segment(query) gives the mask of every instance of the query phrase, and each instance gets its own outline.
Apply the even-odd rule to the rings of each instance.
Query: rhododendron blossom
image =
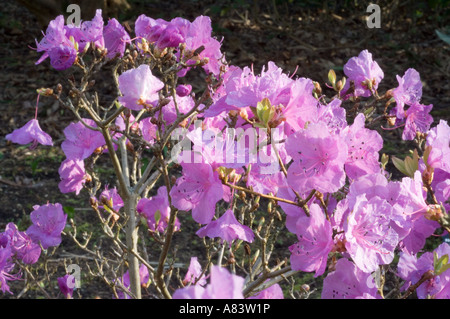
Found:
[[[348,61],[344,66],[344,72],[347,78],[343,91],[346,92],[350,87],[350,82],[353,81],[355,88],[353,94],[356,96],[367,97],[371,96],[373,92],[377,90],[379,84],[384,77],[384,73],[376,61],[373,60],[372,55],[368,50],[364,50],[359,53],[359,55],[348,60]]]
[[[355,205],[352,212],[348,215],[348,220],[344,227],[346,240],[345,247],[358,268],[365,272],[371,272],[376,270],[379,265],[388,264],[394,259],[394,250],[399,242],[398,235],[391,226],[392,206],[385,201],[377,197],[367,200],[363,194],[357,197]]]
[[[315,277],[322,275],[325,271],[327,264],[328,255],[334,247],[334,242],[332,236],[332,228],[330,222],[326,220],[325,215],[320,206],[316,204],[312,204],[310,208],[310,216],[303,216],[298,219],[296,225],[296,233],[298,240],[298,242],[288,248],[291,253],[290,262],[291,260],[292,269],[306,271],[308,272],[315,271]]]
[[[162,89],[164,85],[158,78],[153,75],[148,65],[142,65],[137,68],[126,71],[119,76],[119,87],[123,95],[118,98],[119,102],[123,104],[126,107],[132,110],[139,110],[145,106],[143,105],[156,106],[159,99],[158,91]]]
[[[227,241],[230,245],[233,240],[240,239],[250,243],[253,242],[254,236],[253,231],[247,226],[243,225],[237,221],[232,210],[227,210],[223,215],[216,220],[210,222],[205,226],[198,230],[196,234],[200,237],[221,238],[222,241]]]
[[[192,164],[188,163],[182,163],[183,171],[183,176],[179,178],[170,192],[172,199],[172,204],[177,208],[181,210],[188,211],[192,210],[192,215],[195,221],[201,224],[206,224],[211,221],[215,213],[215,207],[217,202],[223,198],[223,188],[217,172],[213,171],[210,165],[205,163]]]
[[[39,241],[44,249],[57,246],[62,242],[61,234],[66,225],[67,215],[63,212],[62,205],[58,203],[54,204],[48,204],[40,206],[38,205],[33,206],[33,210],[30,214],[32,225],[26,230],[26,234],[31,237],[35,241]]]
[[[32,143],[31,147],[32,149],[36,147],[38,143],[44,145],[53,146],[53,142],[51,136],[46,133],[40,128],[39,123],[37,119],[32,119],[20,128],[15,130],[11,134],[6,135],[5,139],[9,140],[14,143],[25,145],[26,144]]]
[[[244,278],[231,273],[225,268],[216,265],[212,265],[209,276],[209,283],[204,287],[197,285],[193,285],[176,290],[173,295],[173,299],[243,299],[244,297],[242,293],[244,282]]]
[[[335,266],[335,271],[331,272],[324,280],[323,286],[323,290],[321,295],[322,299],[379,299],[382,297],[378,294],[378,290],[374,279],[370,273],[363,272],[350,261],[344,258],[338,260]]]
[[[345,179],[344,165],[347,158],[347,146],[338,135],[331,134],[324,123],[312,123],[305,129],[303,129],[289,136],[286,142],[286,149],[288,154],[293,158],[294,162],[289,166],[287,178],[288,184],[295,190],[302,193],[315,189],[323,193],[334,192],[344,185]]]

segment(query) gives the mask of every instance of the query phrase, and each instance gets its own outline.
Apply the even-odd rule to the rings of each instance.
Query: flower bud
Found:
[[[441,206],[439,205],[428,205],[425,217],[426,218],[433,221],[440,221],[443,217],[444,219],[444,213]]]
[[[49,88],[39,88],[41,89],[37,89],[37,93],[43,96],[49,96],[53,95],[53,89]]]
[[[188,84],[186,85],[178,85],[176,89],[176,94],[181,97],[182,97],[186,96],[190,94],[192,90],[192,86]]]

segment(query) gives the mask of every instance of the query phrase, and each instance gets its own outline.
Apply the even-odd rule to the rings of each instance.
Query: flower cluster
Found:
[[[373,276],[382,266],[392,264],[399,252],[398,276],[405,281],[404,290],[424,281],[416,293],[419,298],[448,298],[450,291],[448,267],[449,247],[444,243],[432,252],[423,253],[428,238],[441,228],[449,206],[450,184],[450,127],[444,119],[432,128],[431,105],[421,105],[422,89],[419,72],[409,68],[402,77],[397,76],[398,85],[381,96],[378,92],[385,74],[367,49],[344,64],[344,81],[337,85],[332,72],[329,78],[336,93],[331,99],[324,96],[319,84],[311,79],[287,74],[271,60],[258,74],[252,67],[239,67],[226,63],[219,40],[212,36],[211,19],[202,15],[192,22],[179,17],[168,21],[140,15],[136,20],[133,40],[117,20],[111,19],[105,27],[100,9],[92,21],[85,21],[78,27],[65,25],[61,15],[51,22],[42,40],[37,43],[37,52],[44,52],[37,64],[49,57],[51,65],[57,70],[64,70],[75,64],[91,48],[99,49],[105,59],[120,59],[131,46],[135,55],[160,62],[140,64],[122,71],[117,77],[117,108],[123,111],[110,121],[80,117],[65,128],[61,147],[66,157],[59,169],[61,192],[79,194],[85,187],[90,191],[92,206],[112,214],[117,220],[135,186],[139,186],[135,210],[146,222],[149,233],[156,238],[184,229],[179,219],[173,217],[175,211],[188,212],[199,226],[196,236],[218,240],[222,247],[262,239],[258,226],[241,215],[237,203],[249,194],[266,198],[279,207],[287,230],[297,239],[288,246],[290,266],[293,271],[314,272],[314,276],[324,276],[322,298],[383,298]],[[66,218],[60,204],[36,206],[30,216],[33,224],[26,232],[20,232],[10,223],[0,238],[0,288],[8,291],[7,280],[14,280],[18,274],[11,274],[15,258],[25,263],[36,263],[42,249],[59,245]],[[149,149],[157,163],[164,162],[168,137],[179,129],[181,139],[172,146],[171,160],[179,171],[169,176],[164,166],[154,172],[164,176],[166,184],[158,187],[156,194],[142,197],[141,187],[151,185],[150,180],[123,186],[120,194],[116,188],[104,188],[97,201],[91,183],[95,173],[89,165],[105,153],[113,154],[120,147],[122,162],[127,160],[127,150],[137,158]],[[377,130],[368,111],[350,116],[346,104],[370,100],[372,104],[384,99],[382,118],[392,125],[388,130],[403,127],[402,139],[417,140],[421,152],[410,162],[405,160],[403,167],[408,174],[400,180],[393,180],[380,153],[383,148],[383,130]],[[197,257],[193,257],[180,289],[175,291],[173,298],[244,298],[245,279],[216,264],[204,272]],[[36,119],[6,137],[15,143],[53,145],[50,136],[42,131]],[[190,84],[171,83],[166,75],[173,71],[172,78],[182,79],[196,67],[207,75],[206,99],[198,98]],[[246,296],[252,298],[284,298],[280,286],[275,284]],[[149,283],[149,269],[141,264],[140,272],[141,286]],[[130,288],[130,273],[126,272],[116,283],[126,289]],[[64,285],[68,278],[62,277],[60,286],[67,297],[73,292]],[[148,173],[144,167],[127,182]],[[115,297],[128,298],[129,294],[120,292]],[[164,71],[162,61],[172,63]]]

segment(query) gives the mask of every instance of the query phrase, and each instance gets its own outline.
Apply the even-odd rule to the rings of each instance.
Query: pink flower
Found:
[[[8,223],[4,233],[0,234],[0,243],[5,240],[6,240],[5,247],[7,246],[11,247],[11,253],[16,255],[17,258],[21,260],[26,264],[32,264],[36,263],[40,256],[41,252],[41,248],[37,243],[33,242],[31,238],[24,232],[18,230],[17,226],[13,223]],[[1,237],[5,238],[1,241]]]
[[[165,186],[161,186],[158,190],[157,195],[153,197],[149,198],[143,198],[138,202],[137,207],[137,212],[144,216],[147,220],[147,225],[151,231],[163,232],[167,228],[170,217],[171,208],[169,204],[167,190]],[[175,224],[175,231],[180,230],[180,224],[178,219],[176,219]]]
[[[191,51],[195,51],[203,45],[205,49],[199,53],[198,58],[203,59],[207,58],[210,61],[205,65],[203,67],[206,72],[211,73],[218,76],[220,72],[220,68],[222,64],[221,60],[223,55],[220,49],[222,44],[212,36],[211,18],[204,16],[198,16],[189,26],[184,41],[186,44],[186,50]],[[181,40],[182,35],[180,35],[180,42]]]
[[[28,122],[22,127],[18,129],[16,129],[10,134],[6,135],[5,139],[10,140],[11,142],[23,145],[27,144],[32,143],[31,147],[32,149],[36,147],[38,143],[44,145],[53,146],[52,138],[48,134],[41,130],[39,123],[37,119],[33,119]]]
[[[306,122],[315,122],[318,115],[318,107],[319,103],[315,97],[314,99],[313,93],[314,85],[311,79],[303,78],[299,78],[292,83],[290,89],[290,96],[289,101],[286,106],[282,111],[282,115],[285,119],[286,123],[285,130],[286,134],[290,135],[292,133],[304,128]]]
[[[286,143],[286,149],[288,154],[293,158],[294,162],[289,166],[287,180],[289,185],[295,190],[300,193],[305,193],[313,189],[323,193],[334,192],[344,186],[345,180],[344,164],[347,158],[347,145],[342,141],[340,136],[336,135],[330,133],[327,126],[321,122],[309,124],[308,129],[302,129],[288,137]]]
[[[72,298],[74,289],[73,288],[75,287],[73,283],[75,279],[73,275],[66,274],[65,276],[57,278],[58,286],[61,292],[65,297],[65,298],[70,299]]]
[[[205,226],[198,230],[196,234],[200,237],[221,238],[223,241],[227,241],[230,245],[233,240],[238,239],[243,240],[250,243],[254,241],[254,235],[252,230],[247,226],[243,225],[237,221],[232,210],[227,210],[221,217],[216,220],[212,221]]]
[[[202,269],[197,257],[191,257],[190,262],[190,266],[189,264],[188,270],[183,280],[183,284],[186,285],[190,284],[195,285],[197,284],[201,286],[205,286],[207,283],[207,281],[204,274],[203,273]]]
[[[434,254],[436,254],[437,260],[445,255],[450,256],[450,246],[446,243],[442,243],[432,252],[426,252],[420,255],[420,257],[404,252],[400,253],[400,258],[398,264],[398,276],[406,282],[401,289],[405,290],[412,285],[417,283],[427,271],[433,271],[434,275],[419,286],[416,291],[418,299],[426,299],[430,298],[435,299],[448,299],[450,296],[450,270],[446,269],[438,274],[439,269],[435,269]]]
[[[402,119],[406,116],[404,108],[405,104],[410,106],[419,103],[422,95],[422,83],[420,79],[420,75],[415,69],[411,68],[405,72],[403,77],[396,75],[399,86],[393,90],[393,94],[396,102],[396,114],[397,118]]]
[[[56,46],[52,47],[48,52],[50,59],[50,63],[54,69],[59,71],[67,69],[72,66],[75,61],[77,57],[77,51],[73,45],[61,45]]]
[[[109,207],[113,208],[115,211],[119,211],[124,205],[123,201],[118,192],[116,187],[109,189],[107,188],[109,187],[105,187],[105,188],[100,195],[100,202],[102,203],[107,202],[109,206]],[[100,208],[103,208],[103,205],[99,205]]]
[[[36,39],[37,48],[37,52],[41,52],[44,51],[44,53],[36,63],[39,64],[51,55],[51,64],[60,71],[71,66],[75,60],[77,54],[73,42],[69,40],[70,36],[64,25],[64,16],[60,15],[50,22],[42,40],[38,43]]]
[[[425,133],[429,130],[430,126],[433,122],[433,117],[429,113],[434,105],[424,105],[417,103],[410,106],[406,112],[406,118],[405,125],[402,136],[402,140],[413,140],[416,136],[417,132]]]
[[[377,62],[373,61],[372,54],[367,51],[369,50],[362,50],[358,56],[350,59],[344,66],[344,72],[347,77],[343,92],[346,92],[350,86],[350,81],[354,81],[355,89],[354,95],[357,96],[368,97],[372,95],[372,91],[377,90],[379,84],[383,78],[384,74]]]
[[[242,292],[244,285],[244,278],[231,273],[225,268],[219,266],[213,265],[210,272],[210,283],[204,287],[197,285],[193,285],[183,288],[177,289],[173,295],[173,299],[245,299]]]
[[[365,116],[360,112],[355,119],[353,124],[345,128],[342,132],[345,141],[348,147],[348,154],[345,166],[345,171],[350,179],[356,179],[362,175],[376,173],[380,172],[379,153],[383,146],[383,140],[380,134],[376,131],[365,128]]]
[[[102,146],[106,143],[103,136],[101,132],[92,130],[84,126],[84,124],[80,122],[75,123],[70,123],[64,130],[64,132],[66,139],[62,142],[61,147],[63,151],[68,159],[77,160],[83,160],[87,158],[98,148]],[[85,123],[94,127],[96,126],[94,121],[89,119],[83,119]]]
[[[11,272],[14,268],[15,264],[13,263],[11,258],[12,256],[11,248],[9,246],[5,247],[0,247],[0,289],[3,293],[7,292],[12,293],[8,284],[7,285],[7,281],[11,281],[20,279],[20,274],[11,274]]]
[[[114,58],[118,53],[121,58],[123,56],[126,46],[131,40],[129,35],[126,31],[124,27],[114,18],[113,18],[108,21],[108,24],[104,27],[103,31],[103,35],[105,46],[108,51],[107,56],[109,59]]]
[[[248,299],[284,299],[283,291],[282,290],[279,284],[275,284],[261,291],[254,295],[247,298]]]
[[[394,251],[399,241],[398,235],[391,226],[391,218],[393,214],[392,206],[384,200],[378,197],[374,197],[369,200],[366,199],[365,195],[361,195],[357,197],[356,202],[344,225],[345,237],[346,241],[345,246],[349,254],[359,269],[365,272],[372,272],[376,270],[379,265],[388,264],[394,259]]]
[[[378,293],[377,287],[371,274],[362,271],[346,258],[340,258],[336,264],[336,270],[328,274],[323,283],[323,289],[321,295],[322,299],[381,299],[381,297]]]
[[[77,159],[67,159],[62,162],[58,171],[60,176],[61,180],[58,186],[62,194],[63,193],[75,192],[77,196],[80,192],[89,176],[85,171],[84,164],[83,160]]]
[[[150,278],[148,268],[143,264],[141,264],[139,268],[139,274],[140,282],[141,286],[146,287],[148,286]],[[130,287],[130,278],[129,271],[128,269],[125,273],[119,280],[125,287],[129,289]],[[130,296],[126,293],[120,290],[117,292],[119,299],[130,299]]]
[[[450,127],[446,120],[440,120],[439,124],[429,130],[426,139],[427,145],[431,146],[431,150],[428,159],[428,165],[436,169],[440,169],[450,174]]]
[[[211,221],[215,213],[215,207],[217,202],[223,198],[223,190],[222,183],[219,179],[217,172],[213,171],[211,165],[204,163],[182,163],[183,171],[183,176],[179,178],[174,186],[170,191],[170,195],[172,199],[172,204],[178,209],[186,211],[192,210],[193,219],[200,224],[206,224]]]
[[[325,214],[317,203],[310,206],[310,217],[304,216],[298,218],[296,226],[296,231],[298,242],[295,244],[289,247],[291,254],[290,260],[293,270],[300,270],[308,272],[315,271],[315,277],[322,275],[325,271],[327,264],[328,255],[334,247],[332,227],[330,223],[325,218]]]
[[[121,103],[126,107],[132,110],[141,110],[145,104],[155,106],[159,100],[158,91],[162,89],[165,85],[158,78],[153,75],[148,65],[143,64],[137,68],[126,71],[119,76],[119,88],[123,95],[118,98],[120,103]]]
[[[26,230],[26,234],[32,238],[36,242],[40,241],[43,248],[45,249],[57,246],[62,242],[61,234],[66,224],[67,215],[63,213],[62,205],[58,203],[54,204],[48,204],[41,206],[37,205],[33,206],[33,211],[30,215],[32,225]]]

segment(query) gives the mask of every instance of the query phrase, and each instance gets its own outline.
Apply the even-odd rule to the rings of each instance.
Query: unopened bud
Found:
[[[37,89],[37,93],[40,95],[45,96],[49,96],[53,95],[53,89],[49,88],[39,88],[41,89]]]
[[[313,84],[314,82],[314,88],[313,93],[317,94],[317,96],[321,96],[322,95],[322,91],[321,87],[319,83],[314,81]]]
[[[241,108],[239,112],[239,116],[240,115],[242,119],[247,120],[248,118],[248,114],[246,110],[247,109]]]
[[[427,166],[423,172],[422,175],[422,180],[424,185],[431,185],[432,181],[433,181],[434,173],[434,168],[429,166]]]
[[[396,117],[388,117],[387,120],[388,125],[390,126],[394,126],[396,121]]]
[[[56,88],[57,95],[58,93],[59,95],[62,91],[62,89],[63,89],[61,84],[59,83]]]
[[[336,84],[336,89],[338,92],[342,91],[342,90],[344,86],[344,84],[342,80],[339,80]]]

